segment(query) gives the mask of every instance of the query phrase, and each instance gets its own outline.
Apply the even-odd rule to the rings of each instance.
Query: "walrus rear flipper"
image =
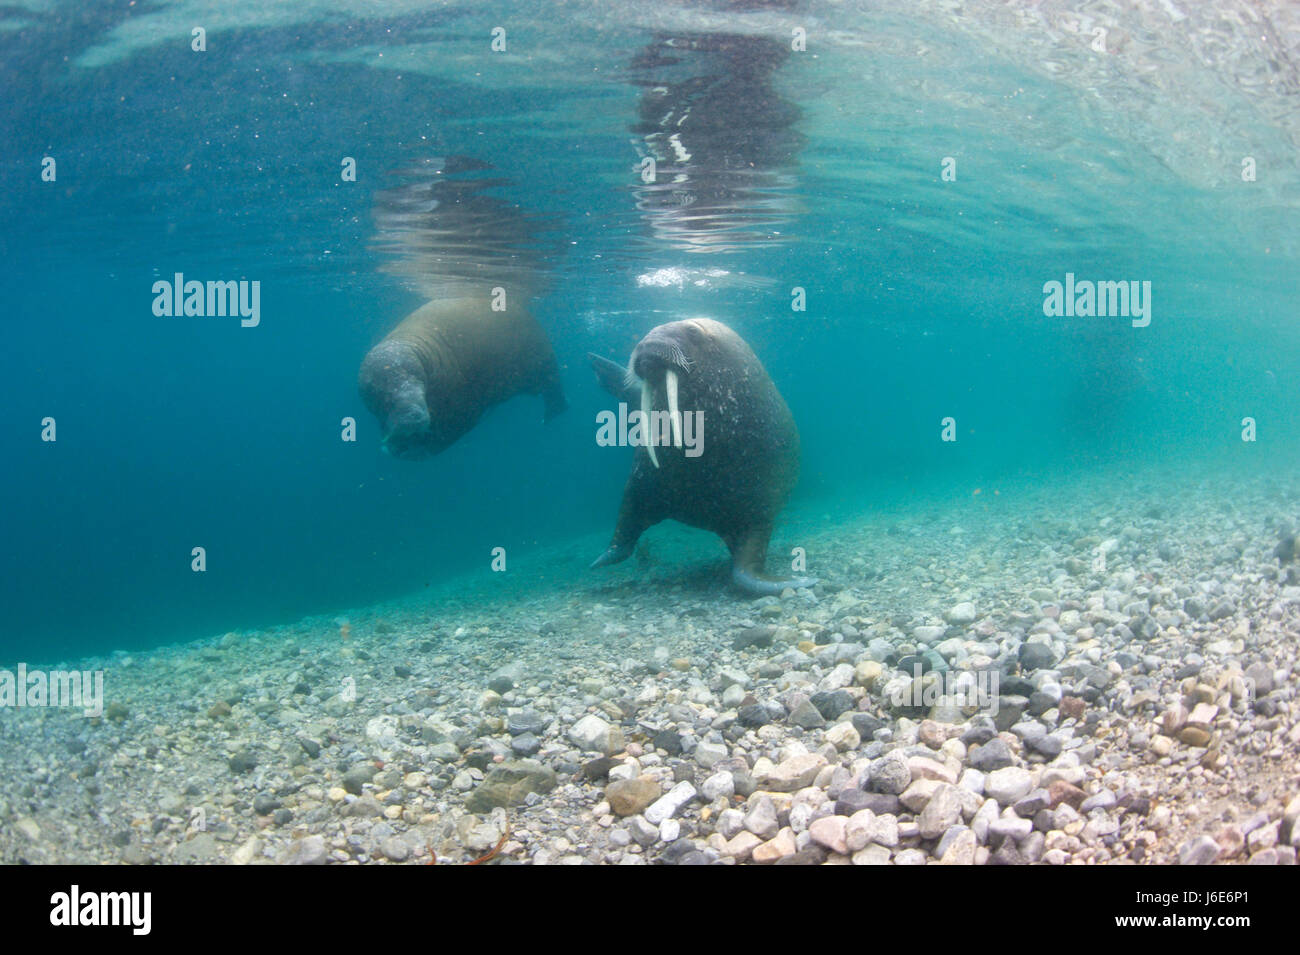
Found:
[[[783,578],[773,578],[763,574],[763,570],[771,529],[763,530],[753,530],[731,548],[733,557],[732,570],[732,581],[735,586],[749,594],[756,596],[779,595],[787,588],[798,589],[815,586],[819,578],[807,577]]]
[[[548,385],[543,393],[544,405],[544,423],[549,422],[568,408],[568,404],[557,376]]]
[[[780,595],[786,588],[799,589],[813,586],[819,582],[818,578],[804,577],[782,579],[766,577],[753,572],[733,563],[732,572],[732,581],[735,586],[753,596]]]

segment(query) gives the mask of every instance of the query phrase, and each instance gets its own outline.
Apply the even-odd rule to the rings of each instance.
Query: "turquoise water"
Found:
[[[587,351],[622,361],[654,325],[697,314],[724,320],[749,341],[789,403],[802,432],[803,474],[789,513],[808,519],[1004,487],[1042,487],[1090,473],[1293,473],[1300,434],[1300,335],[1296,320],[1300,13],[1284,4],[1140,3],[1114,21],[1101,5],[888,3],[729,4],[465,3],[381,3],[9,4],[0,20],[0,204],[5,333],[0,498],[0,642],[6,658],[35,661],[163,644],[389,600],[464,574],[489,574],[492,547],[520,554],[611,529],[632,454],[595,444],[595,414],[609,405],[586,365]],[[355,384],[364,353],[451,274],[480,266],[534,277],[533,311],[554,343],[571,410],[544,428],[533,397],[502,404],[446,453],[419,463],[387,458]],[[151,286],[175,275],[260,282],[260,320],[155,316]],[[1151,282],[1150,319],[1044,316],[1044,283],[1078,279]],[[481,215],[468,221],[407,203],[443,167]],[[646,185],[639,162],[657,152],[684,179]],[[359,423],[355,444],[338,438],[344,416]],[[191,571],[192,547],[207,548],[207,571]],[[356,159],[356,182],[341,180],[343,157]],[[190,49],[195,25],[205,25],[206,50]],[[941,441],[942,419],[952,416],[958,440]],[[41,441],[44,418],[56,419],[57,441]],[[807,310],[791,310],[793,288],[806,290]],[[1257,441],[1241,440],[1245,417],[1256,420]]]

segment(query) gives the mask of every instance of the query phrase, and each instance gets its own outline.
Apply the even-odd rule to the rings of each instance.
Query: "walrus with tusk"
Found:
[[[784,506],[799,476],[799,435],[788,407],[750,347],[733,330],[714,320],[699,318],[657,326],[635,347],[627,368],[596,355],[589,355],[603,388],[642,412],[643,431],[650,435],[637,449],[611,545],[591,566],[605,566],[627,559],[644,530],[668,518],[718,534],[732,553],[732,583],[749,594],[762,595],[815,585],[815,577],[775,578],[764,575],[764,564],[776,516]],[[683,445],[683,416],[694,415],[700,443],[693,457]],[[651,424],[666,419],[665,434]]]
[[[553,349],[543,329],[517,299],[506,295],[504,309],[494,310],[492,288],[467,284],[448,287],[446,292],[409,315],[366,355],[359,373],[359,388],[365,405],[381,422],[384,448],[398,458],[417,459],[440,453],[469,431],[489,408],[522,393],[542,396],[547,422],[567,408]]]

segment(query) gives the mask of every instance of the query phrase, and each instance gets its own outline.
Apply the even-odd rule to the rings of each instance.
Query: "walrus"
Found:
[[[815,577],[772,578],[762,572],[774,523],[797,481],[799,468],[799,435],[791,412],[755,354],[741,337],[719,321],[698,318],[661,325],[650,331],[634,349],[627,369],[595,354],[588,354],[601,385],[616,397],[642,410],[642,423],[652,436],[637,448],[610,546],[591,566],[600,567],[626,560],[645,529],[670,518],[720,535],[732,555],[731,580],[738,588],[758,596],[816,584]],[[683,441],[684,415],[696,414],[699,443],[693,450]],[[656,429],[647,420],[653,412],[664,426]]]
[[[360,368],[359,387],[365,406],[381,421],[384,448],[398,458],[417,459],[438,454],[472,429],[486,410],[519,394],[539,394],[544,400],[544,421],[549,421],[567,408],[555,357],[547,335],[524,306],[507,296],[503,310],[494,311],[489,287],[449,286],[446,292],[410,314],[367,354]]]

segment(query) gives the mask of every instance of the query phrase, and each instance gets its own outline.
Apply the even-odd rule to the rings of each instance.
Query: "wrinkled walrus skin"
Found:
[[[749,346],[727,326],[711,319],[694,319],[657,326],[634,349],[628,369],[595,355],[589,355],[602,386],[631,407],[671,412],[674,393],[678,412],[702,412],[702,451],[696,458],[687,455],[676,425],[652,453],[645,445],[638,446],[611,544],[592,566],[605,566],[627,559],[644,530],[668,518],[718,534],[732,553],[732,583],[757,596],[816,584],[816,578],[775,579],[763,575],[764,564],[775,520],[796,484],[799,470],[799,435],[789,408]]]
[[[493,311],[489,289],[480,293],[468,291],[429,302],[407,317],[367,354],[359,373],[359,388],[365,404],[381,423],[385,448],[397,458],[417,459],[440,453],[473,428],[486,410],[521,393],[543,396],[547,421],[567,408],[552,347],[544,331],[522,305],[509,304],[503,311]]]

